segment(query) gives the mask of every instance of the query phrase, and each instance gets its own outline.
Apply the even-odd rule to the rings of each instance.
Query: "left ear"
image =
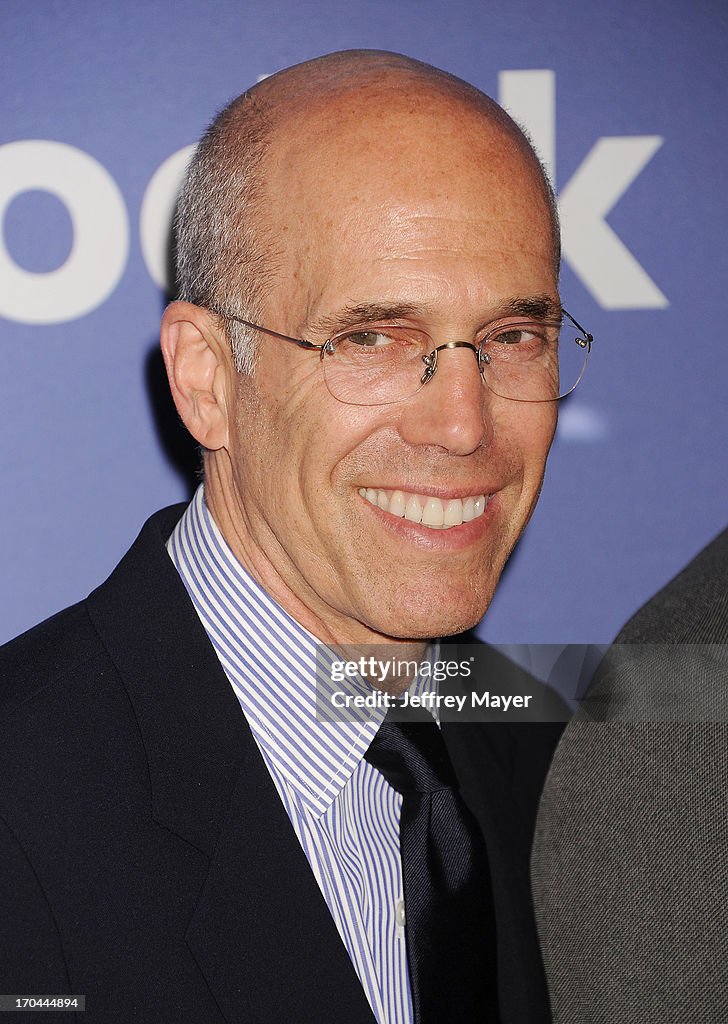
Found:
[[[162,321],[160,342],[171,391],[178,413],[191,435],[206,449],[215,450],[227,447],[229,434],[228,412],[230,408],[229,393],[232,371],[231,358],[227,344],[221,337],[208,311],[190,302],[173,302],[166,308]]]

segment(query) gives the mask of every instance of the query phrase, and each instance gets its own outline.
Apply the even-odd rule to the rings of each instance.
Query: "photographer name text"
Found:
[[[446,695],[429,692],[417,695],[406,692],[399,696],[373,689],[369,694],[348,694],[343,691],[336,691],[329,697],[334,708],[414,708],[432,710],[446,708],[462,712],[465,707],[494,709],[504,711],[517,708],[527,708],[534,695],[526,694],[500,694],[487,691],[477,692],[461,695]]]

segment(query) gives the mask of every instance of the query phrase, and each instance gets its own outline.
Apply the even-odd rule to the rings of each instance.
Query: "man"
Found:
[[[728,1018],[728,974],[726,966],[726,935],[728,931],[728,835],[726,750],[728,738],[728,533],[726,529],[625,625],[590,691],[582,712],[567,726],[554,758],[541,803],[533,855],[534,900],[555,1022],[566,1024],[588,1021],[712,1024]]]
[[[578,380],[579,370],[556,366],[558,239],[553,199],[533,150],[507,115],[476,89],[425,64],[387,53],[350,52],[315,60],[267,79],[223,110],[201,143],[180,200],[177,227],[180,295],[163,315],[162,347],[174,400],[184,424],[204,450],[204,484],[187,511],[176,507],[154,516],[111,578],[88,599],[8,646],[1,665],[5,683],[2,773],[3,944],[0,971],[4,989],[86,993],[89,1020],[415,1022],[458,1020],[544,1021],[549,1016],[529,903],[527,863],[536,799],[558,728],[535,725],[425,725],[449,782],[439,785],[472,844],[451,843],[442,878],[421,900],[407,881],[406,799],[374,760],[385,710],[334,731],[313,715],[316,644],[383,644],[421,659],[430,640],[467,631],[483,616],[506,560],[535,507],[556,422],[556,398]],[[430,934],[458,905],[464,914],[443,942]],[[452,901],[444,889],[456,863],[469,877]],[[579,366],[591,339],[577,344]]]

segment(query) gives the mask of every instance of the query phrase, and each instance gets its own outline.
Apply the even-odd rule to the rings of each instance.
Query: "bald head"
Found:
[[[558,225],[554,198],[544,172],[524,133],[493,100],[463,80],[410,57],[382,51],[342,51],[311,60],[270,76],[231,102],[210,125],[195,154],[179,201],[176,222],[179,297],[212,310],[218,309],[254,321],[261,318],[261,300],[283,259],[280,208],[285,203],[289,219],[292,201],[316,183],[317,174],[332,173],[333,153],[361,153],[363,161],[377,157],[397,165],[402,127],[418,122],[466,143],[486,137],[499,162],[520,164],[524,174],[531,177],[551,219],[555,261],[558,265]],[[252,370],[253,343],[244,328],[227,319],[224,323],[240,370]]]
[[[337,104],[350,95],[356,97],[366,92],[370,101],[405,94],[415,106],[436,95],[470,107],[517,135],[523,135],[513,121],[491,98],[459,78],[425,63],[406,56],[385,51],[352,50],[330,54],[293,66],[265,79],[231,104],[229,109],[233,114],[239,110],[245,119],[248,114],[238,106],[246,98],[255,102],[270,124],[279,127],[296,121],[315,109]]]

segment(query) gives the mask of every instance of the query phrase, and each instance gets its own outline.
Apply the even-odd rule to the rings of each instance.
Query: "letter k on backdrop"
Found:
[[[665,308],[669,303],[666,297],[605,219],[662,144],[661,136],[635,136],[600,137],[567,183],[557,192],[561,219],[563,257],[600,305],[608,310]],[[500,72],[498,100],[527,131],[548,172],[551,182],[556,183],[556,75],[552,70],[520,70]]]

